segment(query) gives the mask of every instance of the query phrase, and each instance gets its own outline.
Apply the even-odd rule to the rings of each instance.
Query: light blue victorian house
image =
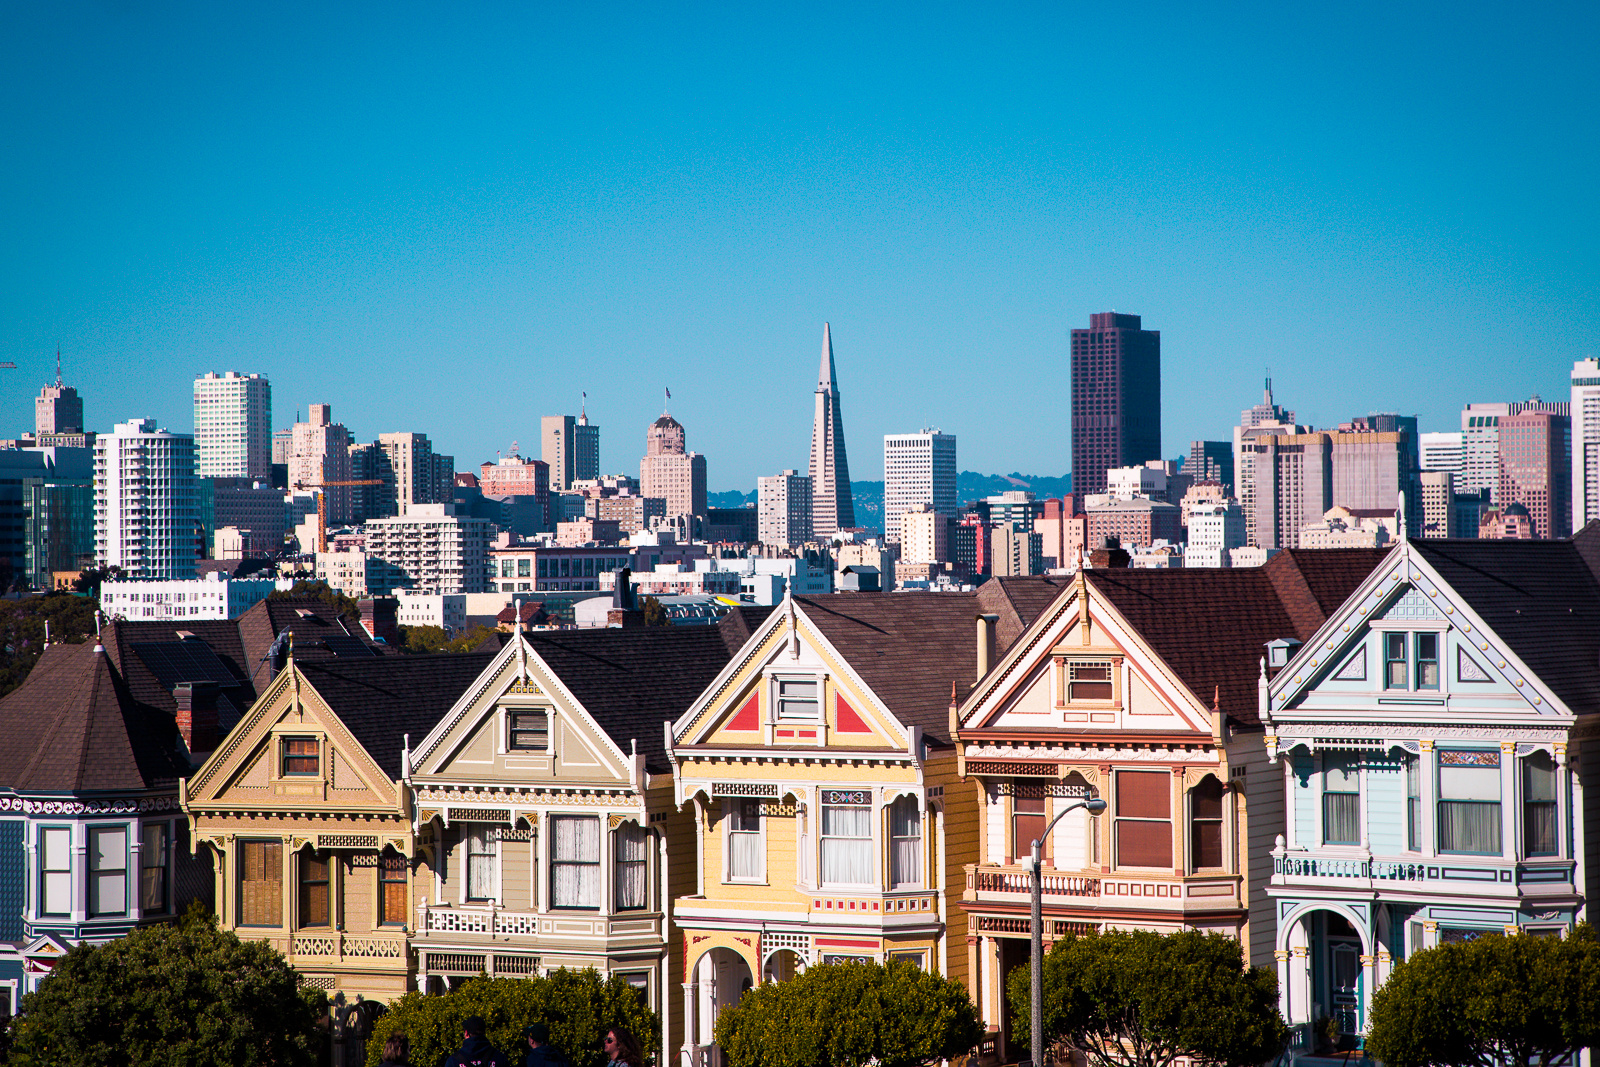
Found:
[[[1594,748],[1600,702],[1600,527],[1592,526],[1570,541],[1402,541],[1307,643],[1280,641],[1270,644],[1259,684],[1269,757],[1283,767],[1286,808],[1268,889],[1277,919],[1276,951],[1282,1012],[1305,1049],[1311,1026],[1333,1015],[1346,1035],[1365,1032],[1373,994],[1397,962],[1420,949],[1493,932],[1563,937],[1583,916],[1595,873],[1584,852],[1584,824],[1600,825],[1600,814],[1588,810],[1600,759]]]

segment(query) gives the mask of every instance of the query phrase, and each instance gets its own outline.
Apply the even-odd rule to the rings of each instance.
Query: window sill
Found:
[[[725,878],[721,883],[725,885],[766,886],[770,884],[765,878]]]

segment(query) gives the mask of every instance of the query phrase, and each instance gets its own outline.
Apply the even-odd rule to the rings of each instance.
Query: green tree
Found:
[[[10,1061],[15,1064],[86,1067],[130,1067],[147,1064],[181,1064],[185,1067],[255,1067],[315,1067],[319,1043],[320,991],[307,998],[298,988],[298,975],[274,949],[260,942],[244,942],[205,916],[188,916],[182,924],[146,927],[102,946],[77,945],[61,958],[37,991],[25,996]]]
[[[407,654],[429,654],[443,651],[449,642],[449,638],[443,627],[428,625],[397,627],[400,649]]]
[[[1276,975],[1269,969],[1246,967],[1239,942],[1221,935],[1187,931],[1165,935],[1149,931],[1111,931],[1060,940],[1045,957],[1043,969],[1043,1021],[1046,1040],[1084,1053],[1092,1067],[1165,1067],[1181,1056],[1200,1064],[1233,1067],[1262,1064],[1281,1052],[1288,1033],[1278,1012]],[[1008,976],[1008,991],[1016,1012],[1014,1027],[1025,1043],[1030,1033],[1029,1010],[1031,999],[1029,967],[1023,964]]]
[[[1565,940],[1524,935],[1487,935],[1474,940],[1420,951],[1398,965],[1374,996],[1367,1050],[1390,1067],[1431,1067],[1444,1064],[1523,1067],[1554,1061],[1600,1042],[1600,943],[1589,924],[1582,924]]]
[[[640,607],[643,617],[643,621],[646,626],[667,626],[672,624],[664,608],[658,599],[653,596],[645,596],[642,601]]]
[[[22,684],[42,654],[47,624],[51,642],[80,643],[95,630],[96,601],[87,597],[53,591],[48,593],[0,603],[0,696],[10,692]]]
[[[527,1024],[540,1020],[550,1028],[551,1044],[562,1052],[574,1067],[602,1067],[606,1060],[600,1044],[607,1029],[620,1026],[634,1032],[647,1054],[660,1043],[660,1024],[656,1014],[647,1007],[643,993],[620,978],[602,979],[594,968],[579,970],[559,969],[542,978],[473,978],[443,996],[412,992],[391,1003],[389,1011],[377,1020],[367,1046],[369,1067],[376,1067],[389,1034],[403,1031],[410,1041],[412,1063],[434,1064],[462,1043],[462,1021],[473,1014],[485,1019],[487,1038],[516,1062],[525,1049],[521,1034]]]
[[[116,581],[123,577],[122,569],[117,566],[103,566],[84,569],[72,583],[72,590],[98,599],[101,585],[107,580]]]
[[[330,605],[352,624],[360,626],[361,620],[360,602],[335,590],[324,581],[296,581],[288,591],[276,591],[268,595],[268,600],[301,599],[316,599]]]
[[[971,1050],[982,1036],[982,1025],[963,985],[901,960],[887,964],[853,963],[814,965],[791,981],[765,984],[747,991],[736,1006],[721,1011],[714,1033],[731,1067],[860,1067],[871,1062],[879,1067],[908,1067],[956,1057]]]

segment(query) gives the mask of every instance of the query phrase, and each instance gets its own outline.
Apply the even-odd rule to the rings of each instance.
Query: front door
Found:
[[[1353,1035],[1361,1032],[1360,988],[1362,975],[1359,942],[1329,938],[1330,973],[1330,1014],[1338,1019],[1342,1034]]]

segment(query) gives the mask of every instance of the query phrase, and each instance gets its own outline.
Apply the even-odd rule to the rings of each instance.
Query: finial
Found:
[[[1406,524],[1406,505],[1405,494],[1403,490],[1398,493],[1396,514],[1397,538],[1401,543],[1408,540]]]
[[[515,598],[513,602],[514,611],[513,632],[521,634],[522,630],[522,621],[521,610],[522,602],[521,598]]]

